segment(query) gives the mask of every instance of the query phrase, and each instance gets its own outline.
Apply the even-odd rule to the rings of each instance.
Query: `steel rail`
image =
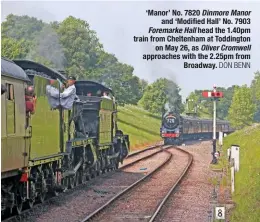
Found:
[[[161,202],[159,206],[157,208],[149,221],[150,222],[154,222],[157,217],[158,217],[161,210],[173,192],[178,186],[187,173],[193,162],[193,155],[188,152],[184,150],[177,148],[175,148],[182,152],[186,154],[188,154],[189,158],[188,162],[186,166],[182,172],[182,173],[176,182],[169,191]]]
[[[140,179],[122,191],[112,198],[107,202],[99,208],[93,212],[88,216],[84,218],[81,222],[85,222],[90,221],[94,219],[99,215],[106,209],[114,202],[120,198],[122,196],[131,190],[135,187],[136,187],[140,184],[146,179],[153,175],[156,172],[167,164],[171,159],[173,155],[169,151],[165,150],[168,148],[160,150],[161,153],[163,151],[168,153],[169,154],[167,159],[161,164],[160,165],[145,176]],[[169,148],[172,147],[171,145]]]
[[[130,157],[135,156],[139,154],[147,151],[150,150],[154,149],[163,145],[163,142],[158,143],[160,144],[155,144],[144,149],[143,149],[130,153],[129,154],[126,159],[128,159]]]
[[[134,160],[134,161],[127,164],[119,167],[119,169],[123,169],[133,165],[141,161],[149,158],[158,153],[162,151],[162,147],[165,147],[166,149],[172,146],[169,145],[165,146],[161,145],[159,146],[157,146],[152,148],[146,149],[149,150],[155,149],[161,147],[161,149],[157,151],[146,156],[140,158],[136,160]]]

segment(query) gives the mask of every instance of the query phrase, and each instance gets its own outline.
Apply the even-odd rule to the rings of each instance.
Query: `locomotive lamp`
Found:
[[[212,98],[213,102],[213,137],[212,144],[213,150],[212,154],[213,158],[211,164],[217,164],[217,159],[215,155],[216,151],[216,102],[221,98],[223,98],[223,92],[217,91],[216,88],[217,88],[215,84],[213,87],[213,91],[206,91],[202,92],[202,96],[206,98]]]

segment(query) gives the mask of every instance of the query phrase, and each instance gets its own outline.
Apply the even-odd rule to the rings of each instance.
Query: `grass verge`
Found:
[[[161,119],[159,115],[158,116],[150,113],[136,106],[130,105],[126,105],[126,106],[118,108],[119,112],[118,113],[118,126],[124,133],[129,135],[131,146],[131,151],[137,150],[144,147],[155,143],[161,140],[160,135],[160,123]]]
[[[231,145],[240,145],[240,167],[239,171],[235,175],[235,191],[232,198],[236,204],[235,209],[231,212],[230,221],[233,222],[260,222],[260,124],[256,124],[252,126],[236,132],[228,136],[224,140],[223,154],[218,164],[220,168],[225,169],[227,174],[223,178],[221,182],[224,186],[229,185],[230,177],[230,169],[228,168],[227,155],[227,149],[231,147]]]

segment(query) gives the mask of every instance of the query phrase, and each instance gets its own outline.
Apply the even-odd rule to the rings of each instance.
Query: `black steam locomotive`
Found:
[[[165,145],[169,144],[170,145],[178,145],[182,144],[185,140],[200,139],[208,139],[212,138],[213,130],[213,123],[212,119],[203,119],[196,117],[186,116],[180,115],[170,111],[165,111],[162,116],[162,121],[160,131],[161,136],[163,139]],[[216,127],[216,136],[218,137],[219,131],[227,134],[233,132],[233,130],[230,126],[228,121],[221,120],[217,120]]]

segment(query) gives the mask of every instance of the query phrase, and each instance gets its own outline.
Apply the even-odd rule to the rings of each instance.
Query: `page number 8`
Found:
[[[215,218],[218,219],[225,219],[225,207],[216,207],[215,210]]]

